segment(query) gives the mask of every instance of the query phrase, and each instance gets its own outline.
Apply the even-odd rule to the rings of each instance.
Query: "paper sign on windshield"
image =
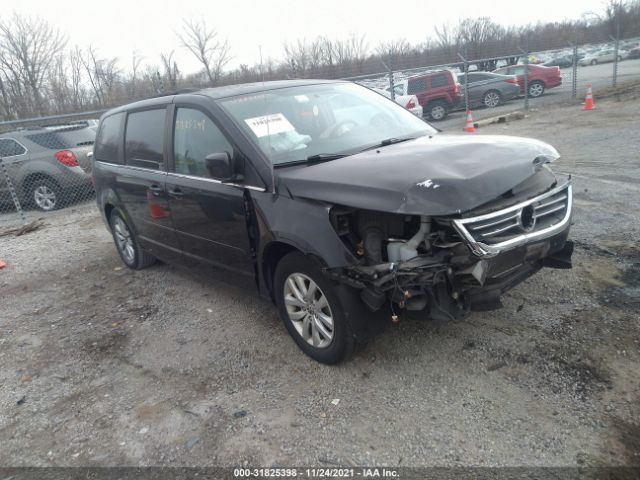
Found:
[[[295,129],[282,113],[277,113],[268,115],[246,119],[244,120],[258,138],[276,134],[294,131]]]

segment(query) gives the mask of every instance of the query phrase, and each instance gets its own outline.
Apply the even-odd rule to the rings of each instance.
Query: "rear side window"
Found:
[[[23,146],[13,139],[8,139],[0,139],[0,157],[8,157],[21,155],[26,153],[26,150]]]
[[[100,128],[95,141],[94,152],[94,159],[102,161],[116,163],[122,163],[118,154],[120,139],[120,131],[124,113],[119,113],[105,118],[100,124]]]
[[[443,74],[439,74],[441,75],[436,75],[431,78],[431,84],[432,88],[436,88],[446,86],[449,84],[447,76]]]
[[[417,78],[415,79],[409,79],[408,84],[407,90],[407,94],[411,95],[417,93],[423,92],[428,90],[428,85],[427,78]]]
[[[49,131],[35,134],[27,135],[24,137],[32,142],[46,149],[55,150],[62,150],[67,149],[71,147],[68,143],[55,132]]]
[[[163,164],[164,158],[163,154],[165,119],[165,108],[130,113],[127,118],[125,137],[125,163],[129,165],[154,169],[160,169]]]

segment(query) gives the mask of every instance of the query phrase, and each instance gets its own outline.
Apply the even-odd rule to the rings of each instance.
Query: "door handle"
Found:
[[[163,188],[159,185],[153,184],[149,186],[149,190],[153,192],[159,193],[163,191]]]
[[[184,194],[180,188],[176,187],[168,192],[170,196],[177,198],[180,198],[184,196]]]

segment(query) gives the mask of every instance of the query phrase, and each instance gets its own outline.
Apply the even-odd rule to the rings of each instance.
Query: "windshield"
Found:
[[[384,140],[412,138],[436,133],[435,129],[419,118],[385,97],[364,87],[350,83],[334,83],[284,88],[220,100],[220,104],[242,129],[244,129],[275,166],[302,161],[317,155],[349,155],[379,144]]]

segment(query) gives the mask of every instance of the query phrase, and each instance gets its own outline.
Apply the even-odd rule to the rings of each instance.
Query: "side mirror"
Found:
[[[222,181],[229,181],[234,180],[235,176],[234,169],[234,163],[228,152],[219,152],[217,153],[211,153],[205,157],[205,164],[210,176],[214,179]]]

